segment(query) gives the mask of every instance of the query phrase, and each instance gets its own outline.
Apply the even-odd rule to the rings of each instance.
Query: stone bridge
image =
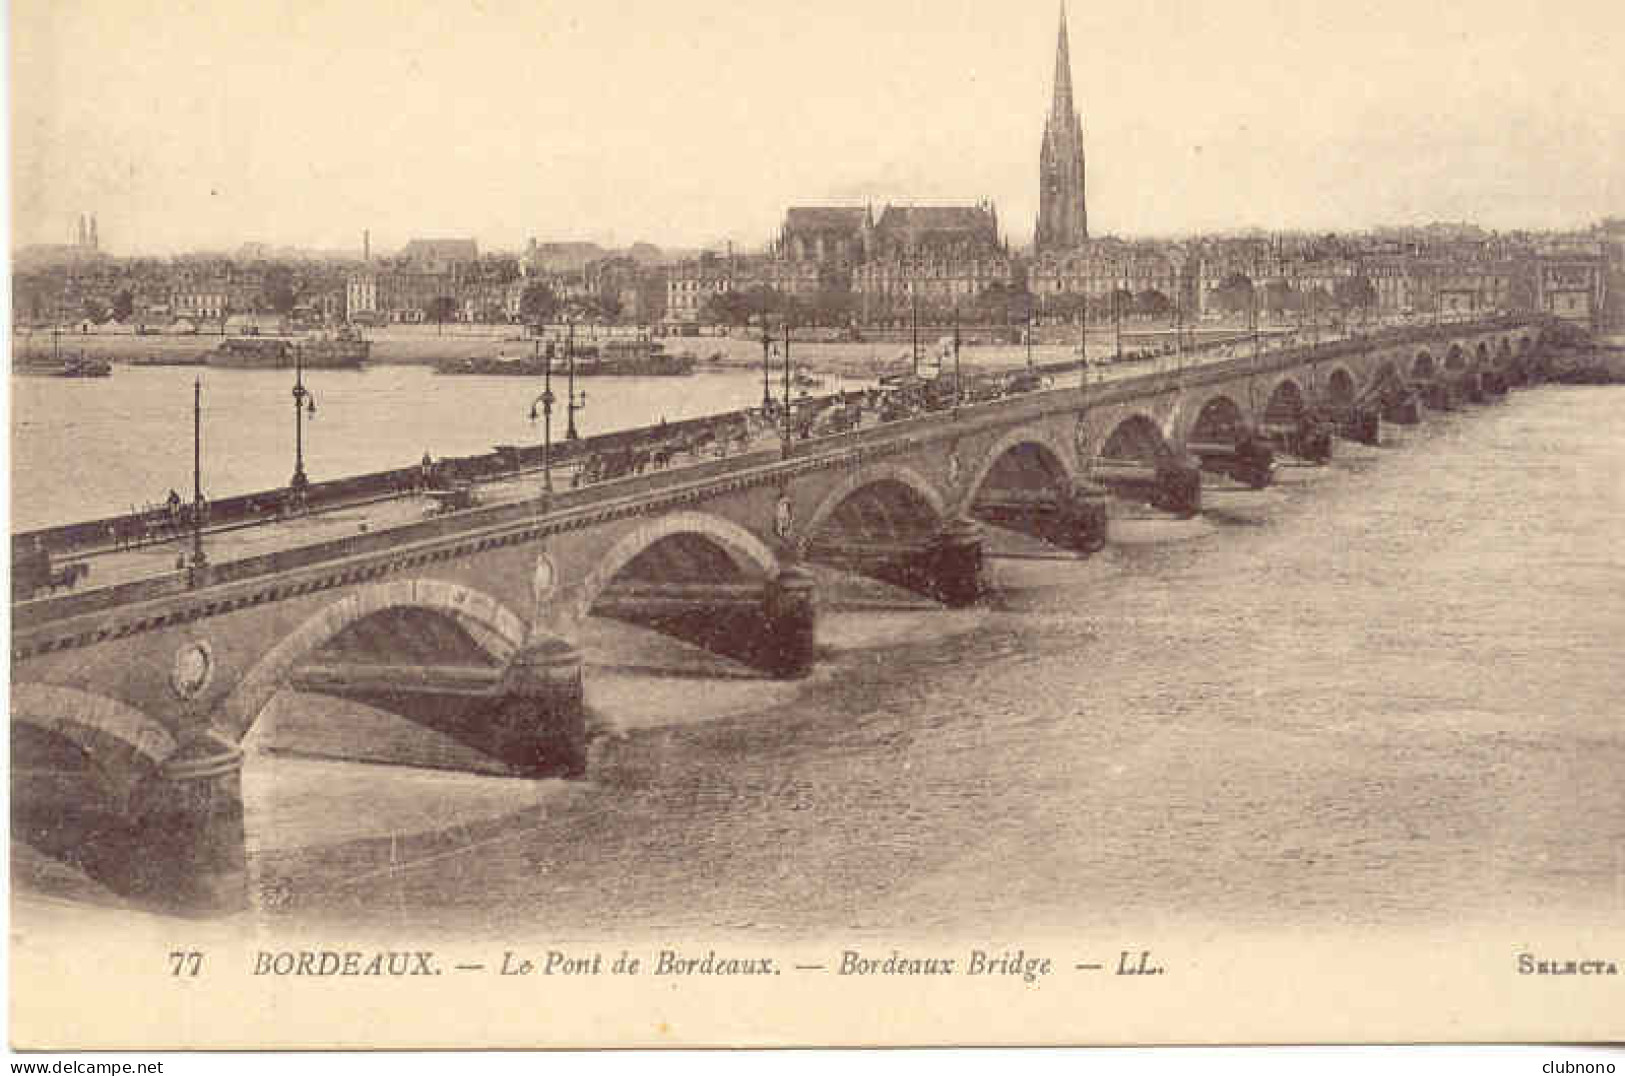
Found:
[[[436,728],[526,773],[577,774],[586,764],[580,627],[588,615],[607,615],[655,627],[782,676],[804,675],[813,660],[817,605],[807,560],[873,575],[959,605],[981,591],[978,518],[1028,530],[1048,540],[1089,551],[1106,540],[1108,489],[1187,515],[1200,509],[1200,468],[1229,471],[1262,485],[1277,451],[1325,458],[1330,440],[1313,436],[1316,421],[1374,438],[1379,411],[1404,422],[1421,410],[1493,395],[1535,371],[1544,327],[1533,320],[1503,320],[1386,333],[1084,385],[1075,370],[1056,387],[924,414],[870,428],[509,504],[467,510],[386,530],[116,586],[13,603],[14,835],[78,862],[120,890],[181,907],[228,907],[242,901],[241,742],[275,694],[288,687],[358,699]],[[76,765],[87,776],[69,804],[28,782]]]

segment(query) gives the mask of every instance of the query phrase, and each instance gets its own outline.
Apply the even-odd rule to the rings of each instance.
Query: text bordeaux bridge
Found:
[[[1380,421],[1415,422],[1421,411],[1494,396],[1538,372],[1544,324],[1530,318],[1394,331],[1097,383],[1048,388],[828,436],[513,503],[477,507],[392,528],[111,587],[13,602],[12,733],[90,770],[116,834],[76,824],[72,808],[38,806],[36,833],[52,832],[119,890],[182,906],[228,907],[242,901],[241,741],[274,695],[287,686],[361,700],[439,729],[527,773],[579,773],[586,763],[579,626],[591,612],[644,623],[784,676],[804,675],[815,658],[816,598],[804,561],[828,563],[919,590],[951,605],[972,601],[982,588],[978,518],[1028,530],[1052,542],[1091,551],[1107,539],[1106,489],[1185,515],[1199,511],[1202,469],[1266,485],[1275,452],[1325,459],[1332,429],[1374,443]],[[29,816],[26,787],[14,795],[14,813]]]

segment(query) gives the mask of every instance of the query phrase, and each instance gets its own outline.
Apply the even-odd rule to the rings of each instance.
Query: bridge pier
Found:
[[[1442,412],[1454,410],[1455,406],[1451,389],[1449,385],[1440,381],[1434,381],[1424,384],[1422,391],[1423,400],[1429,409]]]
[[[1209,473],[1225,475],[1254,489],[1263,489],[1273,483],[1274,467],[1274,453],[1267,443],[1247,432],[1233,443],[1215,442],[1192,443],[1187,447],[1199,462],[1201,469]]]
[[[809,553],[815,560],[918,592],[952,607],[973,603],[984,591],[981,529],[972,519],[958,518],[941,523],[933,534],[900,541],[852,539],[832,534],[813,544]]]
[[[776,676],[787,679],[804,677],[812,670],[816,649],[816,582],[810,572],[797,564],[784,566],[764,589],[762,611],[766,629],[763,639],[765,666]]]
[[[1109,516],[1106,490],[1093,482],[1077,479],[1071,485],[1060,513],[1060,544],[1084,553],[1094,553],[1106,547],[1109,531]]]
[[[1488,397],[1498,399],[1504,397],[1508,390],[1507,380],[1500,370],[1487,370],[1482,374],[1481,379],[1483,390]]]
[[[1334,453],[1334,426],[1330,421],[1318,415],[1309,414],[1301,417],[1296,436],[1297,450],[1300,457],[1314,463],[1321,464],[1329,462]]]
[[[980,529],[973,520],[958,518],[945,522],[918,560],[915,567],[924,575],[928,592],[949,607],[962,607],[972,603],[983,594],[985,587],[983,572],[982,537]]]
[[[1048,542],[1083,553],[1097,552],[1106,545],[1109,527],[1106,490],[1090,481],[1080,479],[1069,482],[1063,489],[1048,488],[1034,491],[1000,491],[988,497],[979,497],[971,508],[976,519],[1022,531]]]
[[[1467,402],[1475,404],[1482,404],[1486,402],[1486,397],[1477,372],[1470,372],[1460,380],[1461,395]]]
[[[655,630],[766,671],[779,678],[799,678],[811,672],[816,650],[816,581],[804,567],[791,564],[763,584],[743,582],[697,583],[642,581],[615,584],[604,591],[593,605],[593,613]]]
[[[1201,482],[1199,462],[1187,452],[1175,457],[1169,457],[1159,460],[1156,472],[1156,483],[1153,503],[1181,518],[1192,518],[1201,511]]]
[[[1396,425],[1417,425],[1421,420],[1421,404],[1416,391],[1408,389],[1401,394],[1397,394],[1384,401],[1381,417],[1383,421]]]
[[[498,682],[496,705],[492,708],[492,753],[519,772],[537,776],[578,776],[586,770],[586,735],[582,673],[583,659],[578,649],[561,639],[545,637],[528,642],[513,658]]]
[[[1333,455],[1332,428],[1330,424],[1312,416],[1304,415],[1295,425],[1266,427],[1262,438],[1278,451],[1315,464],[1326,463]]]
[[[1201,511],[1201,464],[1194,455],[1184,453],[1177,455],[1168,454],[1159,457],[1154,464],[1125,460],[1101,460],[1096,462],[1095,473],[1097,478],[1121,496],[1143,500],[1180,518],[1191,518]]]
[[[134,894],[184,915],[230,914],[247,906],[246,862],[241,776],[242,750],[210,731],[182,743],[140,791],[134,807],[135,829],[128,842]]]
[[[1381,416],[1376,408],[1356,405],[1350,408],[1337,422],[1338,434],[1348,440],[1373,447],[1380,443]]]

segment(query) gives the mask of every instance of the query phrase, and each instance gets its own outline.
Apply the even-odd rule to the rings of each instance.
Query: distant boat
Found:
[[[111,376],[112,370],[111,364],[105,360],[82,355],[61,357],[39,354],[20,354],[14,357],[13,374],[25,376],[44,376],[68,378],[97,378]]]
[[[351,326],[344,327],[310,341],[296,344],[304,367],[312,369],[331,368],[360,368],[370,357],[371,342]]]
[[[544,371],[545,360],[536,356],[499,354],[494,356],[480,356],[440,360],[436,365],[436,373],[447,375],[517,376],[541,376]]]
[[[210,367],[273,369],[291,368],[297,363],[308,369],[358,369],[369,359],[371,343],[351,327],[347,326],[307,342],[285,339],[251,336],[226,339],[205,357]]]
[[[590,351],[585,357],[578,353],[576,357],[576,372],[578,376],[680,376],[692,373],[697,360],[691,352],[668,353],[661,342],[640,338],[633,340],[608,340],[595,352]]]
[[[692,373],[698,359],[691,353],[668,354],[661,342],[640,339],[606,341],[602,346],[580,345],[573,352],[576,376],[679,376]],[[551,342],[543,355],[500,355],[441,360],[436,366],[437,373],[452,375],[482,375],[540,377],[545,373],[550,361],[553,374],[564,374],[569,368],[570,356],[555,342]]]

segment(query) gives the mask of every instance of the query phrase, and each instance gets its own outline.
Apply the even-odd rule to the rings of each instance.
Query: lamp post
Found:
[[[579,439],[575,418],[576,413],[586,407],[586,393],[582,391],[578,393],[575,386],[575,360],[573,344],[574,336],[574,319],[568,321],[567,356],[568,369],[567,394],[567,424],[566,439],[572,442]]]
[[[765,414],[772,410],[772,401],[770,387],[770,377],[769,362],[771,339],[768,327],[768,319],[766,313],[762,313],[762,331],[761,342],[763,350],[763,409]]]
[[[1114,361],[1120,363],[1123,357],[1122,346],[1122,328],[1120,302],[1121,291],[1114,280],[1112,295],[1112,308],[1115,336],[1115,357]]]
[[[918,295],[915,281],[910,281],[911,305],[911,331],[912,371],[915,378],[919,377],[919,358],[918,313]]]
[[[1254,381],[1260,358],[1260,339],[1257,296],[1250,288],[1248,313],[1252,334],[1252,360],[1249,366],[1247,383],[1249,399],[1249,409],[1252,414],[1257,415],[1255,386]]]
[[[957,302],[954,304],[953,347],[955,382],[954,400],[956,409],[961,405],[963,397],[960,358],[961,335],[959,306]]]
[[[1029,293],[1028,301],[1026,305],[1026,368],[1030,374],[1033,369],[1033,319],[1034,297]]]
[[[789,319],[786,318],[783,328],[783,351],[784,359],[783,382],[783,407],[784,413],[783,426],[784,430],[782,452],[783,458],[788,458],[791,453],[792,425],[790,327]]]
[[[542,404],[541,416],[543,420],[543,452],[542,459],[544,499],[550,497],[553,491],[551,475],[551,420],[553,408],[556,399],[551,386],[551,349],[545,353],[544,364],[544,391],[532,401],[529,413],[530,422],[535,422],[538,417],[537,404]],[[540,353],[540,341],[538,340],[537,349]]]
[[[290,488],[298,499],[302,500],[310,482],[303,468],[302,427],[307,413],[313,419],[318,411],[313,394],[302,383],[302,351],[296,344],[295,348],[296,370],[296,380],[292,390],[292,395],[296,429],[296,453],[295,466],[290,482]]]
[[[201,486],[201,376],[194,380],[194,493],[191,524],[192,538],[192,550],[188,573],[189,586],[196,586],[201,582],[200,574],[207,566],[207,559],[202,540],[202,521],[204,502]]]
[[[1176,288],[1174,300],[1174,306],[1176,357],[1176,372],[1182,376],[1184,363],[1184,337],[1182,301]]]
[[[1080,321],[1079,351],[1080,371],[1080,393],[1086,393],[1087,389],[1089,364],[1087,354],[1088,316],[1088,305],[1089,297],[1087,287],[1082,296],[1082,300],[1079,307]]]

